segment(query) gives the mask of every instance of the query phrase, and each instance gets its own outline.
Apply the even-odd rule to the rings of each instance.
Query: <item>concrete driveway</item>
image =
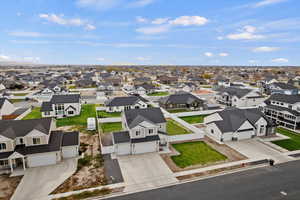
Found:
[[[126,187],[125,186],[125,191],[129,192],[147,189],[154,188],[160,186],[166,185],[177,182],[177,180],[174,176],[172,171],[168,167],[162,159],[158,153],[148,153],[148,154],[121,156],[118,157],[119,163],[123,176]]]
[[[60,185],[69,177],[74,173],[77,167],[77,159],[69,159],[61,162],[61,164],[42,167],[39,167],[26,169],[25,174],[15,192],[11,199],[12,200],[41,200],[48,199],[47,196],[55,189]]]
[[[291,157],[285,155],[280,152],[275,150],[259,141],[258,141],[257,137],[253,139],[237,141],[235,141],[225,142],[225,144],[229,146],[247,157],[251,159],[271,159],[275,160],[276,163],[281,163],[293,160]]]

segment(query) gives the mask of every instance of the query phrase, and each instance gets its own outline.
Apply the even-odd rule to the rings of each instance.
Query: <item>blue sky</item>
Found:
[[[299,65],[300,37],[300,16],[299,12],[300,0],[167,0],[2,0],[0,10],[0,62],[29,62],[49,64],[168,64],[193,65]]]

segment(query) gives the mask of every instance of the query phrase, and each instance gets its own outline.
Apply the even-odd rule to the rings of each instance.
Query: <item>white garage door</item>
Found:
[[[132,145],[134,145],[133,150],[133,154],[139,154],[152,152],[156,152],[157,150],[157,145],[159,145],[155,142],[143,142],[141,143],[136,143]]]
[[[250,139],[253,133],[253,129],[252,131],[248,131],[238,132],[237,135],[237,139],[240,140],[246,139]]]
[[[71,147],[63,147],[62,150],[62,154],[63,158],[69,158],[76,157],[78,154],[77,146],[73,146]]]
[[[27,162],[29,167],[34,167],[50,165],[56,164],[56,153],[50,153],[46,154],[36,155],[28,156],[27,158]]]
[[[121,144],[116,144],[116,151],[117,155],[129,155],[131,152],[131,148],[130,143],[119,143]]]

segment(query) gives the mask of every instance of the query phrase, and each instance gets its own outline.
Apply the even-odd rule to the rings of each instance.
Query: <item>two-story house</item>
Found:
[[[275,94],[273,94],[266,100],[263,106],[263,111],[268,118],[272,120],[277,124],[288,128],[295,129],[299,129],[300,127],[300,95]]]
[[[204,118],[204,122],[206,125],[206,134],[214,139],[222,142],[227,141],[248,139],[252,138],[256,136],[266,136],[275,134],[275,129],[274,125],[271,120],[268,119],[259,109],[255,108],[249,109],[229,108],[222,111],[216,112]]]
[[[121,112],[125,110],[134,109],[139,109],[146,108],[148,107],[147,100],[139,96],[129,96],[125,97],[117,97],[108,100],[104,103],[106,107],[106,112]]]
[[[48,102],[43,102],[41,108],[42,117],[57,117],[59,118],[80,115],[81,109],[81,98],[80,94],[67,94],[65,95],[53,95],[50,101]]]
[[[8,170],[8,172],[13,172],[17,168],[26,169],[26,168],[58,164],[63,158],[78,157],[79,145],[79,132],[71,132],[67,133],[60,131],[56,131],[56,123],[54,118],[43,118],[41,119],[23,120],[0,120],[0,170]]]
[[[168,142],[166,130],[166,120],[160,108],[148,108],[144,109],[139,109],[125,110],[122,114],[122,126],[125,131],[119,132],[113,132],[113,138],[114,152],[118,155],[140,154],[145,153],[152,152],[156,152],[160,151],[160,147],[164,146],[164,147],[168,146]]]
[[[299,93],[299,89],[293,85],[281,82],[275,82],[268,85],[266,85],[266,93],[269,94],[280,94],[295,95]]]
[[[257,106],[261,104],[265,99],[265,97],[259,92],[254,90],[248,89],[244,89],[233,87],[225,87],[227,88],[222,87],[222,88],[217,89],[216,100],[220,103],[228,106],[243,107],[248,107]]]

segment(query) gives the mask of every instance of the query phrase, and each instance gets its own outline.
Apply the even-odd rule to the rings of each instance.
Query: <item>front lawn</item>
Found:
[[[176,165],[181,168],[184,168],[189,166],[201,164],[202,165],[214,163],[219,161],[223,161],[227,159],[228,158],[224,155],[215,150],[209,146],[204,142],[189,142],[178,144],[172,144],[172,146],[181,154],[177,156],[172,156],[171,158]]]
[[[169,119],[168,121],[167,119],[167,133],[170,135],[176,135],[187,134],[191,133],[191,131],[182,126],[178,123],[173,120]]]
[[[107,133],[121,131],[122,129],[122,123],[120,122],[112,122],[110,123],[104,123],[100,124],[100,126],[102,130],[103,133]]]
[[[36,108],[33,108],[31,112],[23,118],[21,119],[23,120],[34,119],[38,119],[42,118],[42,116],[40,110],[42,108],[38,107],[34,107]]]
[[[147,95],[149,96],[166,96],[170,94],[167,92],[154,92],[149,94]]]
[[[25,96],[29,94],[27,93],[15,93],[12,95],[17,96]]]
[[[80,115],[72,117],[68,117],[60,119],[57,119],[57,125],[58,127],[65,126],[73,126],[80,125],[86,127],[87,125],[87,118],[94,117],[96,117],[95,105],[93,104],[86,104],[81,106],[81,111]]]
[[[191,110],[183,108],[182,109],[178,109],[166,110],[170,113],[176,113],[187,112],[191,112]]]
[[[299,150],[300,150],[300,135],[292,131],[282,128],[277,128],[276,131],[281,134],[289,137],[291,139],[287,139],[275,141],[271,142],[281,147],[290,151]]]
[[[199,115],[195,116],[191,116],[181,117],[180,118],[190,124],[195,124],[202,123],[204,122],[204,118],[208,115]]]
[[[98,118],[110,118],[117,117],[121,117],[121,112],[115,112],[111,113],[104,111],[97,111]]]

